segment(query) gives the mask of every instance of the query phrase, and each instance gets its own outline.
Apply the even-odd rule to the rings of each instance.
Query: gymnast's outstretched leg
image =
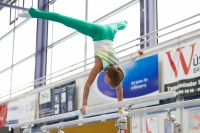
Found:
[[[47,20],[51,20],[52,21],[61,23],[68,27],[75,29],[81,33],[85,35],[90,36],[90,31],[95,25],[94,23],[90,23],[86,21],[84,21],[74,18],[62,15],[54,12],[50,12],[42,11],[32,8],[31,8],[27,11],[29,12],[26,12],[18,14],[19,17],[24,17],[28,18],[26,17],[38,18]]]
[[[23,17],[30,18],[30,17],[35,18],[39,18],[47,20],[49,20],[63,24],[68,27],[75,29],[79,32],[85,35],[92,37],[94,41],[97,41],[106,39],[114,41],[113,40],[115,35],[117,31],[125,28],[127,23],[126,21],[119,22],[110,24],[103,25],[92,23],[74,18],[66,16],[53,12],[49,12],[37,10],[33,8],[31,8],[26,12],[18,14],[19,17]]]

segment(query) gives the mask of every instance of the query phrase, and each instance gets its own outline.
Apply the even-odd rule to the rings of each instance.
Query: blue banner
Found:
[[[121,66],[125,74],[125,77],[122,83],[124,98],[130,98],[137,97],[149,94],[157,91],[158,93],[158,56],[157,54],[155,55],[138,60]],[[97,85],[100,92],[106,96],[113,98],[117,98],[116,91],[115,89],[111,89],[104,81],[105,73],[103,72],[101,72],[98,77],[97,81]]]
[[[75,101],[76,97],[76,85],[75,81],[68,83],[54,88],[52,89],[43,91],[39,93],[39,116],[40,118],[44,117],[48,117],[48,116],[60,114],[72,111],[75,111],[76,103]]]

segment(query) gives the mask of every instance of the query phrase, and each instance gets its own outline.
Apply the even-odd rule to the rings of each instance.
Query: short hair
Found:
[[[110,80],[110,86],[111,88],[115,88],[118,87],[124,78],[124,73],[122,69],[118,66],[110,66],[108,69],[108,75],[107,75]]]

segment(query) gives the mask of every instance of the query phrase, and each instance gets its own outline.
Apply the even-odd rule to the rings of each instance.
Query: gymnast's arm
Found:
[[[85,110],[87,107],[87,102],[90,89],[90,88],[96,77],[98,73],[100,73],[102,71],[102,67],[101,62],[99,58],[95,57],[95,62],[94,66],[91,71],[88,78],[84,88],[83,96],[83,100],[82,107],[80,110],[82,114],[85,114]]]
[[[123,99],[123,89],[121,83],[116,89],[117,97],[118,101],[122,101]],[[121,113],[124,111],[122,107],[120,107],[119,110]]]

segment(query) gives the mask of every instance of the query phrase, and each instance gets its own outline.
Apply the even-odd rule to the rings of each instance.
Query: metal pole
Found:
[[[144,5],[145,7],[144,1],[145,0],[140,0],[140,36],[146,35],[145,34],[145,12]],[[143,49],[144,47],[144,45],[140,45],[140,49]],[[145,40],[142,38],[141,37],[140,42],[143,42]],[[115,48],[121,47],[121,45],[117,47]],[[140,38],[135,39],[137,40]]]
[[[26,11],[28,11],[28,9],[23,7],[16,6],[4,3],[0,2],[0,7],[5,7],[15,9]]]
[[[47,49],[44,48],[47,46],[48,26],[48,21],[43,19],[37,19],[37,27],[36,40],[36,44],[35,61],[35,76],[34,78],[35,80],[39,78],[47,76],[46,75],[46,69]],[[38,0],[38,9],[45,11],[48,11],[48,5],[45,4],[49,2],[48,0]],[[40,86],[44,85],[44,82],[42,78],[39,82],[40,82],[40,84],[36,84],[35,83],[34,88],[36,88]],[[36,83],[38,83],[37,81]]]
[[[85,59],[84,64],[84,70],[86,70],[86,65],[87,67],[86,63],[87,65],[87,48],[88,50],[87,45],[87,36],[85,36],[84,50],[84,61]],[[86,6],[85,13],[85,21],[88,21],[88,0],[85,0],[85,6],[86,4],[85,8]]]
[[[156,13],[157,15],[156,11],[157,13],[156,6],[156,0],[145,0],[145,16],[146,20],[145,18],[146,33],[150,33],[156,30],[157,30],[157,17]],[[157,43],[157,40],[153,40],[145,44],[144,45],[143,43],[144,47],[148,47]],[[153,38],[157,36],[157,34],[150,34],[152,35],[148,35],[146,38],[146,40],[150,40],[148,39]]]
[[[118,113],[112,113],[114,114],[102,115],[94,117],[88,118],[77,120],[66,122],[61,123],[57,124],[50,125],[41,127],[41,130],[45,130],[60,129],[61,127],[65,127],[78,126],[76,125],[84,123],[99,122],[97,121],[112,119],[117,118],[121,115]]]

